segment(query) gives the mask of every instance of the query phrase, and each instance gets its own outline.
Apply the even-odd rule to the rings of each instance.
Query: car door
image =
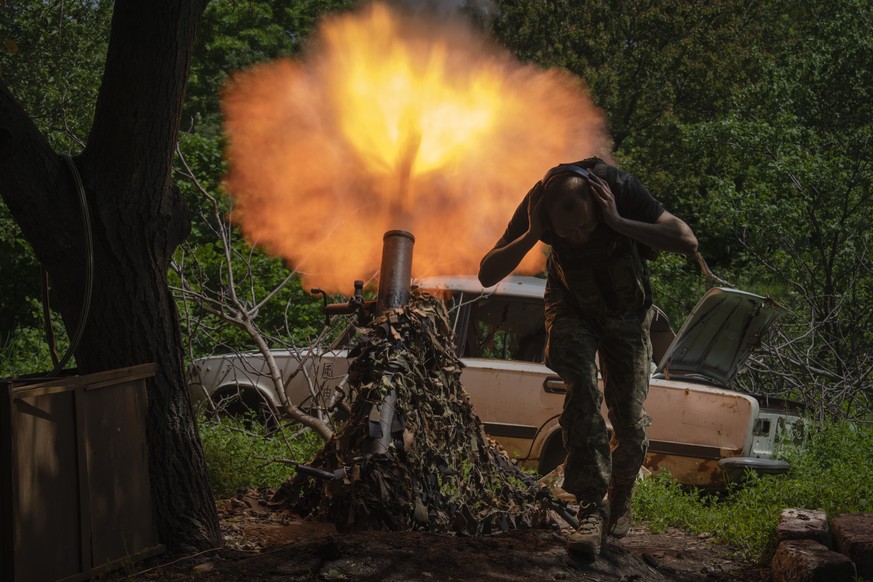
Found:
[[[483,423],[488,434],[502,445],[513,458],[528,459],[536,436],[545,428],[554,427],[562,406],[564,388],[558,377],[543,364],[545,341],[544,315],[542,299],[502,295],[480,296],[465,301],[462,294],[456,297],[457,313],[455,332],[459,353],[465,366],[461,380],[470,397],[474,411]]]

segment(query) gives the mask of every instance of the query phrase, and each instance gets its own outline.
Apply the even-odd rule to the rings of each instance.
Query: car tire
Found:
[[[542,475],[546,475],[563,463],[566,457],[566,451],[563,444],[563,439],[559,430],[546,443],[540,456],[538,467],[538,472]]]
[[[212,415],[223,416],[231,418],[246,419],[252,418],[252,412],[256,422],[271,431],[278,427],[278,414],[270,402],[256,388],[235,385],[216,392],[211,397],[213,404],[211,408]]]

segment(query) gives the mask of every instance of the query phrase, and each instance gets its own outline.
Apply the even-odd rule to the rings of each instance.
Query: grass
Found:
[[[873,464],[870,460],[870,452],[873,448],[873,426],[842,422],[813,428],[802,448],[786,444],[778,455],[792,463],[792,469],[787,475],[758,477],[750,475],[748,481],[717,496],[683,488],[666,474],[660,474],[644,481],[636,489],[633,502],[635,519],[644,520],[656,533],[672,525],[696,534],[706,533],[738,549],[744,558],[762,563],[768,560],[776,546],[776,528],[782,510],[786,508],[820,509],[831,515],[843,513],[873,511]]]
[[[233,497],[240,489],[267,487],[277,487],[295,473],[294,462],[306,463],[324,443],[315,432],[308,429],[298,430],[300,426],[288,423],[282,425],[278,430],[270,432],[264,427],[251,419],[226,418],[213,420],[200,416],[197,421],[214,496],[218,499]]]
[[[873,512],[873,465],[870,461],[870,453],[873,449],[873,424],[861,425],[842,422],[811,428],[802,448],[784,444],[778,455],[792,463],[792,469],[787,475],[757,477],[751,474],[746,482],[717,495],[686,489],[664,472],[647,479],[636,487],[633,500],[635,520],[644,520],[652,531],[658,533],[669,527],[678,527],[694,534],[706,533],[717,541],[733,546],[745,559],[764,563],[769,560],[776,543],[775,531],[782,510],[786,508],[820,509],[832,515],[846,512]],[[215,498],[229,498],[242,488],[277,487],[295,472],[292,464],[270,462],[269,458],[307,462],[324,444],[312,430],[296,431],[298,426],[285,424],[279,434],[270,434],[258,424],[246,419],[213,421],[201,417],[198,422]]]

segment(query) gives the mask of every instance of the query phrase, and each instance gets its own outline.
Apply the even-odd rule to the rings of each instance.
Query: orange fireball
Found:
[[[368,279],[379,267],[383,232],[393,229],[406,229],[416,236],[413,267],[414,276],[477,272],[480,258],[501,235],[512,212],[532,184],[552,165],[607,152],[608,144],[602,112],[593,105],[581,79],[560,70],[545,70],[521,63],[460,20],[432,20],[400,14],[377,2],[360,11],[323,20],[304,58],[264,64],[234,76],[223,95],[229,169],[225,185],[235,200],[234,216],[251,242],[285,258],[303,273],[309,283],[337,291],[349,291],[352,279]],[[532,251],[519,269],[531,273],[543,268],[543,252]]]

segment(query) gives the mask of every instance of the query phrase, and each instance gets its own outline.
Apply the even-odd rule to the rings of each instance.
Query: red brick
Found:
[[[780,543],[771,562],[771,577],[774,582],[850,582],[855,579],[856,571],[854,564],[847,556],[830,550],[825,546],[813,540],[805,539],[801,540],[787,540]]]
[[[865,580],[873,580],[873,513],[858,513],[856,514],[843,514],[835,516],[831,519],[831,526],[836,550],[846,555],[854,562],[857,569],[858,576]]]
[[[824,511],[818,510],[796,509],[783,509],[777,529],[777,539],[780,541],[796,539],[811,539],[831,548],[831,537],[828,525],[827,515]]]

